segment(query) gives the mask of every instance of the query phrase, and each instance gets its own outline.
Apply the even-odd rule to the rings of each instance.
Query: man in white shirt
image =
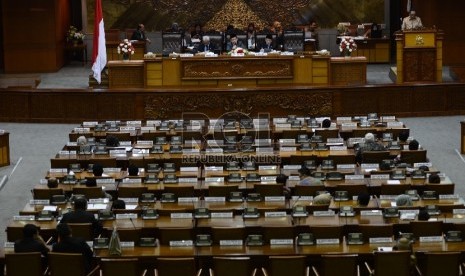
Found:
[[[423,27],[421,20],[417,15],[416,17],[416,12],[412,10],[409,16],[404,18],[402,24],[402,30],[409,30],[418,29]]]

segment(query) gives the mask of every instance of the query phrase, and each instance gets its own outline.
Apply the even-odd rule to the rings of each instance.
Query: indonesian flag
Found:
[[[105,66],[107,62],[105,38],[104,26],[102,10],[101,0],[95,0],[95,15],[94,28],[93,45],[92,66],[93,76],[100,85],[101,82],[101,73]]]

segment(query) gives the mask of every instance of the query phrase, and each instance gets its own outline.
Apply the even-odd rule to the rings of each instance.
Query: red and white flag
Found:
[[[95,0],[95,15],[94,28],[93,45],[92,66],[93,76],[100,85],[101,82],[101,73],[105,66],[107,62],[105,37],[104,24],[102,10],[101,0]]]

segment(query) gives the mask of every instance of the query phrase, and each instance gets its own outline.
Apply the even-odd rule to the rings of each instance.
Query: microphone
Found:
[[[295,224],[295,222],[294,217],[292,213],[293,213],[294,208],[300,200],[301,198],[301,196],[298,196],[298,197],[294,203],[293,204],[291,208],[291,223],[293,227]]]
[[[130,217],[130,220],[134,230],[136,230],[137,229],[133,221],[132,217]]]

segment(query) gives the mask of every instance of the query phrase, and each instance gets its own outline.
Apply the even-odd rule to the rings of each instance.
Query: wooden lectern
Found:
[[[424,29],[420,30],[416,30],[400,31],[396,33],[397,69],[397,74],[396,83],[398,84],[410,82],[442,82],[442,49],[444,33],[440,30],[434,29]]]

